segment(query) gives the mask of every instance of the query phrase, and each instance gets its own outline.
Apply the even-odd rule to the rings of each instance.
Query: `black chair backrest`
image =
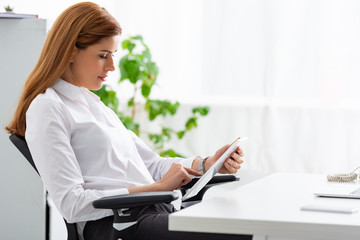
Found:
[[[39,174],[39,173],[35,165],[30,152],[28,146],[24,137],[14,134],[13,134],[9,136],[9,138],[11,141],[24,156],[32,166],[37,173]]]
[[[9,138],[10,140],[23,155],[28,161],[32,166],[37,173],[39,174],[39,173],[32,158],[31,154],[25,139],[24,137],[14,134],[13,134],[9,136]],[[68,236],[68,240],[78,240],[78,238],[76,224],[71,224],[69,223],[64,219],[67,229]]]

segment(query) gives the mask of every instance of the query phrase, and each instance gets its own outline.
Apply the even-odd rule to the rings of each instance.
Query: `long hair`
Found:
[[[63,75],[69,63],[75,48],[85,49],[89,46],[97,43],[103,38],[122,34],[119,23],[105,9],[94,3],[90,2],[83,2],[71,6],[64,11],[56,20],[48,34],[38,61],[34,68],[26,80],[24,88],[19,100],[19,103],[13,117],[12,121],[4,128],[11,134],[17,134],[21,136],[25,136],[26,124],[26,112],[34,98],[39,94],[43,93],[48,88],[59,78]]]

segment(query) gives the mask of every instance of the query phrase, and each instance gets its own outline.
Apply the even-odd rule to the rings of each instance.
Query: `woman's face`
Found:
[[[116,36],[108,37],[102,39],[96,44],[90,46],[85,49],[80,49],[76,48],[72,59],[69,66],[69,71],[71,71],[71,75],[74,79],[68,80],[69,76],[66,71],[64,75],[65,80],[69,81],[73,83],[78,86],[84,87],[90,90],[97,90],[102,87],[102,83],[106,81],[106,78],[109,71],[115,71],[113,55],[117,50],[119,43],[120,36]]]

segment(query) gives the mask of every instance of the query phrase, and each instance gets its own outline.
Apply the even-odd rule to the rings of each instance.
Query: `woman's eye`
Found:
[[[106,54],[104,55],[100,55],[98,56],[102,59],[107,59],[110,54]],[[114,54],[111,54],[112,57],[114,57]]]

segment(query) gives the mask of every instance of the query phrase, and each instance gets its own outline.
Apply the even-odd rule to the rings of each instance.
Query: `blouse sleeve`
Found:
[[[66,114],[61,103],[53,99],[37,98],[36,97],[31,104],[26,114],[26,130],[25,137],[34,161],[50,197],[61,214],[69,223],[94,220],[107,216],[112,215],[112,210],[106,210],[94,209],[92,205],[93,201],[105,196],[124,194],[128,194],[128,190],[124,188],[113,190],[95,190],[83,188],[84,180],[70,141],[71,137],[71,127],[69,122],[66,118]]]
[[[130,134],[135,144],[139,154],[152,176],[155,181],[159,181],[166,173],[169,169],[171,165],[175,162],[179,163],[185,167],[190,168],[191,168],[192,163],[196,157],[184,158],[165,158],[161,157],[150,149],[138,136],[131,131],[129,129],[129,134]]]

